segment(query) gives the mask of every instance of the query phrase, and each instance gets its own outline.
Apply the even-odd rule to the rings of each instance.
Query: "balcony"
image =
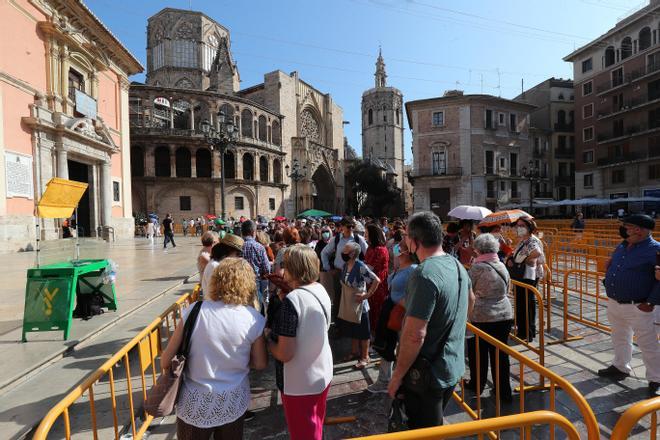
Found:
[[[418,168],[409,173],[409,177],[413,178],[426,177],[455,177],[463,175],[461,167],[450,167],[445,169],[429,168]]]
[[[554,131],[570,132],[574,132],[574,122],[567,123],[565,122],[558,122],[554,124]]]
[[[639,160],[648,158],[644,152],[636,152],[629,152],[621,155],[615,156],[610,156],[596,160],[599,167],[612,165]]]
[[[573,149],[566,148],[564,149],[556,149],[554,152],[554,157],[557,159],[574,159],[575,155],[575,150]]]
[[[557,185],[573,185],[574,183],[574,177],[569,175],[556,175],[554,179],[554,184]]]
[[[616,107],[601,109],[598,110],[597,115],[598,119],[603,119],[611,116],[616,115],[645,106],[645,105],[660,102],[660,96],[655,96],[655,94],[650,96],[641,96],[625,100]]]
[[[634,81],[643,77],[651,74],[656,72],[660,70],[660,62],[654,62],[647,65],[641,68],[634,70],[629,74],[630,78],[630,81]]]
[[[634,136],[638,135],[654,130],[660,129],[660,122],[655,121],[651,124],[643,123],[627,126],[623,131],[607,131],[601,132],[597,134],[597,140],[599,143],[610,142],[614,141],[614,140],[630,136]]]
[[[545,198],[552,199],[553,197],[553,193],[551,192],[547,192],[535,191],[534,194],[534,198]]]

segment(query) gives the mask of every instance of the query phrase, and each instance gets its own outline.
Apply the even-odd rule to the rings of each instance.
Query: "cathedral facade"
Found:
[[[292,216],[305,209],[316,208],[340,214],[344,210],[343,113],[330,96],[302,80],[296,71],[288,74],[278,70],[265,74],[263,83],[241,89],[238,67],[232,56],[229,31],[203,13],[166,8],[149,19],[147,34],[147,84],[132,84],[130,91],[131,150],[133,207],[134,213],[173,213],[175,220],[210,214],[221,215],[221,202],[224,197],[227,217]],[[207,144],[199,126],[204,120],[217,125],[219,112],[232,119],[238,133],[238,139],[228,146],[223,158]],[[303,177],[295,181],[288,176],[297,162]],[[224,194],[220,189],[220,177],[224,173],[226,184]]]
[[[405,192],[406,178],[404,174],[403,109],[403,94],[396,88],[387,86],[387,77],[384,60],[380,51],[376,62],[375,85],[362,94],[362,149],[363,159],[370,160],[374,163],[381,164],[386,168],[387,178],[403,193]]]

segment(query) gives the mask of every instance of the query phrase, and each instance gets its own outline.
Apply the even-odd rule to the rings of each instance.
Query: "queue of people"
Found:
[[[240,236],[228,233],[221,240],[213,231],[202,234],[202,249],[197,260],[205,303],[193,334],[190,371],[186,374],[177,410],[180,438],[208,438],[211,432],[225,433],[223,438],[239,438],[246,417],[245,390],[249,392],[248,369],[265,368],[267,348],[275,361],[276,381],[291,439],[321,439],[327,396],[333,375],[332,338],[350,338],[350,350],[341,362],[354,362],[353,368],[360,370],[370,365],[373,356],[380,356],[378,380],[367,388],[371,393],[386,393],[406,411],[410,429],[441,425],[450,396],[469,367],[469,379],[464,388],[478,395],[486,388],[489,364],[493,393],[504,403],[512,401],[508,356],[481,339],[478,347],[466,330],[466,321],[506,344],[512,331],[520,340],[531,341],[536,337],[536,298],[523,288],[514,288],[514,304],[508,299],[512,279],[535,287],[543,277],[545,257],[533,218],[521,218],[511,225],[519,239],[515,245],[504,237],[500,225],[484,229],[477,235],[473,222],[450,223],[445,229],[436,214],[420,211],[403,222],[373,221],[364,225],[347,216],[337,223],[280,222],[265,228],[248,219],[241,224]],[[651,311],[660,303],[660,270],[655,261],[660,245],[649,236],[656,223],[642,215],[625,218],[622,231],[623,242],[616,250],[604,281],[610,301],[608,308],[615,351],[613,364],[598,374],[618,381],[630,374],[632,335],[636,335],[647,369],[650,393],[658,393],[660,354]],[[177,344],[177,331],[163,356],[165,367]],[[228,411],[222,407],[227,392],[240,403]],[[230,351],[241,353],[225,363]],[[217,370],[204,369],[216,361]],[[220,418],[213,411],[223,411]]]

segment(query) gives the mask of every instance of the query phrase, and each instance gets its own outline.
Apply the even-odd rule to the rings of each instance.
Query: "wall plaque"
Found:
[[[25,197],[29,199],[33,199],[33,177],[32,156],[28,156],[16,153],[9,152],[5,152],[5,172],[7,197]]]

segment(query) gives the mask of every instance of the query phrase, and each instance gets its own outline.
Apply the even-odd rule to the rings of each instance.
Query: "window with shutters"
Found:
[[[432,157],[432,167],[433,175],[445,175],[447,171],[446,166],[446,151],[441,151],[439,152],[433,152]]]
[[[434,127],[440,127],[444,126],[444,114],[443,110],[438,112],[433,112],[432,119],[432,123]]]

